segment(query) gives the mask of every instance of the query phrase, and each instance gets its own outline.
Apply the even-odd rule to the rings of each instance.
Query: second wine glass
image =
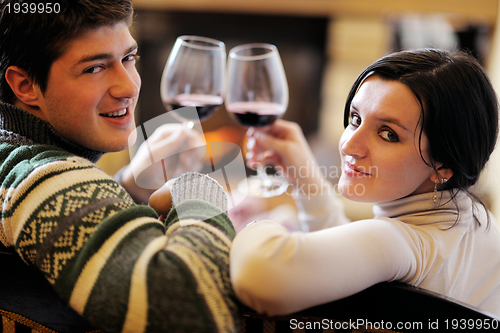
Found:
[[[160,89],[162,102],[167,110],[171,111],[186,106],[196,106],[197,115],[187,113],[177,114],[184,121],[203,120],[209,117],[223,102],[224,80],[225,76],[226,56],[225,44],[221,41],[206,37],[185,35],[177,38],[169,56],[162,75]]]
[[[225,100],[226,109],[236,121],[247,127],[263,127],[270,124],[283,115],[287,108],[289,96],[286,77],[279,53],[275,45],[263,43],[252,43],[238,46],[230,50],[229,54],[227,80],[227,90]],[[286,191],[288,184],[284,178],[266,173],[264,165],[259,163],[257,167],[257,174],[240,183],[243,192],[260,197],[271,197],[279,195]]]

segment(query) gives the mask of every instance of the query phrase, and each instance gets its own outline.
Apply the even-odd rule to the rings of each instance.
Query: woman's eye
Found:
[[[380,131],[379,134],[382,138],[383,139],[390,142],[395,142],[399,141],[399,139],[396,133],[395,134],[392,130],[384,129]]]
[[[360,126],[361,124],[361,119],[358,115],[354,114],[351,114],[350,126],[351,125],[352,125],[356,127]]]

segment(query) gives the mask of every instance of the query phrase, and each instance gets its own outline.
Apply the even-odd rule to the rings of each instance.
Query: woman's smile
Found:
[[[344,167],[344,172],[347,176],[352,177],[359,178],[368,177],[372,176],[370,172],[367,171],[371,169],[372,168],[368,168],[357,166],[356,166],[346,161]]]

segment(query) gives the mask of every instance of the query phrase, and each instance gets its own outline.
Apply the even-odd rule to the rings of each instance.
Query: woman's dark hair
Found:
[[[422,49],[411,51],[403,51],[390,54],[376,61],[361,73],[352,86],[345,105],[344,126],[348,125],[351,102],[359,87],[368,76],[375,75],[387,80],[396,80],[408,86],[416,97],[422,108],[420,138],[424,132],[429,142],[428,155],[431,161],[425,161],[421,152],[422,160],[432,166],[438,161],[453,171],[453,175],[443,188],[450,190],[460,189],[466,191],[477,182],[480,174],[494,149],[498,133],[498,103],[494,89],[484,70],[475,58],[464,52],[458,51],[449,52],[433,49]]]
[[[74,39],[88,31],[103,26],[123,22],[130,26],[132,21],[133,9],[131,0],[60,0],[49,3],[45,1],[21,0],[8,0],[0,2],[0,100],[12,104],[16,98],[5,79],[5,74],[8,67],[16,66],[25,70],[29,76],[40,86],[42,93],[46,90],[49,72],[52,64],[63,54],[68,44]]]

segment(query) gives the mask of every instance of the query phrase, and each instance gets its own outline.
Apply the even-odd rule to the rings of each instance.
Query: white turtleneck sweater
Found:
[[[290,232],[278,224],[270,221],[261,221],[251,224],[240,232],[233,241],[230,257],[230,274],[233,287],[240,300],[257,311],[272,315],[289,313],[349,296],[377,283],[396,280],[424,288],[469,304],[496,315],[500,316],[500,233],[495,218],[480,205],[475,203],[463,192],[459,192],[453,201],[447,191],[440,192],[441,197],[437,205],[432,202],[432,193],[421,194],[374,206],[374,218],[350,223],[345,216],[342,204],[331,189],[325,193],[311,198],[296,198],[302,216],[308,223],[310,232]],[[487,213],[491,219],[488,228]]]

